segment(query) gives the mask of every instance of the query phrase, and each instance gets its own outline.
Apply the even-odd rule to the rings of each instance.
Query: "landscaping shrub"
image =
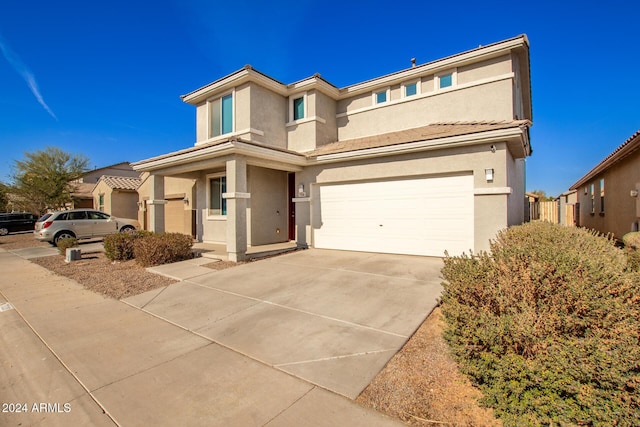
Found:
[[[153,233],[142,230],[137,230],[139,231],[119,233],[108,235],[104,238],[104,242],[105,256],[112,261],[126,261],[134,258],[134,241],[145,236],[151,235]]]
[[[69,237],[69,238],[60,239],[57,243],[56,245],[58,249],[60,254],[64,256],[66,255],[66,249],[69,248],[77,247],[78,243],[77,239],[73,237]]]
[[[192,254],[191,248],[193,243],[193,237],[178,233],[162,233],[160,234],[151,234],[134,241],[134,257],[139,264],[145,267],[169,263],[191,258]]]
[[[631,232],[624,235],[622,239],[624,244],[625,252],[627,256],[628,260],[628,269],[631,271],[640,272],[640,232]]]
[[[483,403],[493,407],[506,426],[541,425],[565,425],[622,426],[640,425],[640,275],[627,270],[627,260],[622,250],[615,247],[612,240],[581,229],[542,222],[533,222],[500,232],[487,253],[446,258],[443,273],[445,279],[442,310],[447,322],[445,335],[461,368],[484,391]]]

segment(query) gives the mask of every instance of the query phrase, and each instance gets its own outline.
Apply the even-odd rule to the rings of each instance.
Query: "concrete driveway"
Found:
[[[310,249],[215,272],[201,265],[212,261],[202,258],[149,269],[157,273],[179,278],[181,282],[124,300],[124,302],[246,356],[352,399],[360,393],[401,347],[436,305],[441,289],[439,272],[442,267],[442,259],[434,258]]]

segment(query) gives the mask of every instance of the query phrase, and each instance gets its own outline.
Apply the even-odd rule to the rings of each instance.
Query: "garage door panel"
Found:
[[[443,256],[445,249],[451,254],[458,254],[473,248],[473,180],[471,175],[353,183],[320,186],[319,191],[319,208],[314,219],[314,246],[321,248],[438,256]]]

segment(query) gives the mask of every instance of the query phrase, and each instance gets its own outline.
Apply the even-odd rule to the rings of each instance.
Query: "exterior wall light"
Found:
[[[306,197],[306,194],[304,190],[304,184],[299,184],[298,189],[298,197]]]
[[[183,199],[183,201],[185,205],[189,205],[189,199],[186,195]]]
[[[639,191],[637,190],[631,190],[630,192],[630,196],[636,198],[634,197],[638,197]]]
[[[492,182],[494,178],[494,169],[492,168],[487,168],[489,169],[485,169],[485,177],[487,182]]]

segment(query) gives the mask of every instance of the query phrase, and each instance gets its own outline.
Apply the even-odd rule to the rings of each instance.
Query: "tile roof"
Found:
[[[100,179],[106,184],[113,189],[124,190],[136,190],[140,185],[142,181],[140,178],[129,177],[117,176],[111,176],[103,175]]]
[[[303,154],[308,157],[339,153],[401,144],[476,133],[480,132],[510,128],[518,127],[529,126],[530,122],[526,120],[516,120],[514,121],[477,122],[434,123],[426,126],[383,134],[340,141],[327,144],[315,150]]]
[[[586,183],[605,170],[614,165],[638,149],[640,149],[640,130],[638,130],[630,137],[580,179],[569,188],[574,190]]]

